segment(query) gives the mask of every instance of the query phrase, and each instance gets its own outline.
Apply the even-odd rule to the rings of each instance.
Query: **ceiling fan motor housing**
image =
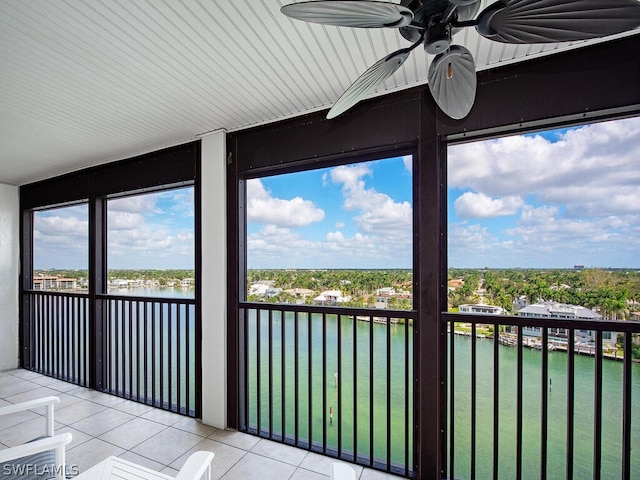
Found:
[[[445,51],[448,49],[451,42],[450,28],[448,24],[441,22],[437,22],[428,27],[424,44],[425,51],[430,54],[436,55]]]

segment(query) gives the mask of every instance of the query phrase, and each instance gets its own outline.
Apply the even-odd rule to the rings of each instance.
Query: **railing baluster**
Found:
[[[164,324],[164,306],[158,301],[159,309],[159,344],[160,348],[159,353],[159,402],[161,408],[165,408],[165,400],[164,379],[165,375],[164,360],[165,356],[164,339],[165,338],[164,331],[165,331]]]
[[[373,327],[374,325],[373,316],[369,316],[369,465],[373,466],[375,458],[374,449],[374,399],[375,395],[374,380],[374,331]]]
[[[451,322],[449,325],[450,332],[449,351],[449,379],[450,383],[449,388],[449,420],[450,424],[449,431],[449,470],[448,474],[449,478],[454,479],[455,477],[455,394],[454,390],[455,382],[455,323]]]
[[[285,332],[286,328],[286,315],[281,314],[281,390],[281,425],[283,442],[286,441],[286,416],[287,408],[286,397],[286,337]]]
[[[632,419],[632,333],[625,332],[623,342],[623,409],[622,422],[623,426],[622,439],[622,476],[623,480],[631,480],[631,431],[632,427],[631,423]]]
[[[134,313],[133,315],[134,307],[134,302],[129,300],[128,305],[129,306],[128,311],[129,318],[128,319],[128,336],[129,354],[128,358],[129,374],[129,388],[128,395],[124,395],[131,400],[133,397],[133,357],[134,359],[133,350],[133,333]]]
[[[517,336],[517,379],[516,383],[517,387],[517,417],[516,426],[517,430],[516,435],[516,479],[521,480],[522,478],[522,451],[523,429],[523,339],[522,328],[519,326]]]
[[[499,355],[500,335],[501,325],[497,323],[494,328],[493,361],[493,463],[492,467],[494,480],[498,480],[499,476],[499,393]]]
[[[257,434],[261,435],[262,431],[261,416],[262,411],[261,392],[261,363],[262,359],[261,352],[261,324],[262,310],[257,310],[256,323],[256,385],[257,419]]]
[[[387,458],[386,467],[387,471],[391,471],[391,325],[390,318],[387,314],[386,319],[386,454]]]
[[[273,438],[273,311],[269,309],[268,314],[268,383],[269,387],[268,402],[268,425],[269,439]]]
[[[602,467],[602,394],[603,372],[602,366],[603,356],[603,350],[602,346],[603,340],[603,332],[599,329],[596,333],[595,358],[595,369],[594,388],[595,392],[594,401],[594,435],[593,458],[593,476],[594,480],[600,480]]]
[[[151,351],[151,383],[152,395],[151,400],[153,406],[156,406],[157,392],[156,369],[156,306],[157,302],[153,301],[151,304],[151,338],[152,336],[151,343],[152,344]]]
[[[475,480],[476,476],[476,395],[477,380],[476,343],[476,324],[473,322],[471,333],[471,433],[471,450],[470,454],[471,466],[471,479]]]
[[[172,372],[174,364],[174,359],[172,354],[173,338],[173,304],[166,304],[167,308],[167,337],[168,353],[167,362],[168,364],[167,369],[168,379],[167,383],[168,397],[168,402],[167,409],[173,412],[173,379]]]
[[[299,446],[299,403],[300,399],[299,392],[299,328],[298,324],[299,320],[298,312],[296,312],[294,316],[294,332],[293,336],[294,344],[294,413],[294,445]]]
[[[326,388],[327,368],[327,353],[326,349],[327,343],[327,330],[326,313],[322,313],[322,337],[323,341],[322,346],[322,371],[321,375],[322,383],[322,413],[321,417],[323,422],[322,451],[325,455],[327,452],[327,394]]]
[[[548,328],[544,327],[542,330],[542,364],[541,387],[541,450],[540,473],[540,480],[546,480],[547,476],[547,448],[548,426],[548,340]]]
[[[574,432],[574,410],[575,400],[574,377],[575,373],[574,342],[574,329],[567,329],[568,340],[567,351],[567,430],[566,475],[567,480],[573,480]]]
[[[182,398],[181,393],[182,387],[181,356],[181,330],[182,332],[181,323],[182,325],[181,305],[177,305],[176,308],[176,391],[176,408],[178,413],[182,413],[182,406],[181,402]]]
[[[353,358],[353,419],[354,417],[353,426],[353,438],[354,462],[358,462],[358,430],[357,426],[358,410],[358,371],[357,364],[358,366],[357,343],[357,317],[353,316]]]
[[[410,337],[409,334],[409,319],[405,317],[404,342],[404,363],[405,367],[404,390],[404,430],[405,434],[404,443],[404,451],[405,455],[404,460],[404,475],[408,477],[409,471],[410,438],[409,433],[411,429],[411,424],[409,415],[410,411],[410,385],[412,368],[410,363],[409,346]],[[355,344],[355,336],[354,338],[354,346]]]
[[[144,402],[148,401],[149,396],[148,387],[149,386],[148,377],[149,372],[148,368],[149,344],[148,333],[150,329],[149,320],[149,302],[145,301],[143,305],[143,351],[143,378]]]
[[[308,422],[309,449],[313,449],[313,398],[312,394],[313,390],[313,365],[312,342],[313,337],[312,332],[312,314],[307,314],[308,324],[307,346],[309,358],[308,365],[308,393],[309,399]],[[297,311],[295,315],[299,315]]]
[[[343,371],[342,368],[342,323],[343,315],[337,315],[337,370],[337,426],[337,454],[338,458],[342,458],[342,382]]]

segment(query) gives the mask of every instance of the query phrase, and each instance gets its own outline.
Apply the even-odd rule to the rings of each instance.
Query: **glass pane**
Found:
[[[194,262],[194,191],[191,187],[111,199],[107,203],[108,215],[108,245],[107,256],[109,293],[125,295],[155,296],[193,298],[195,285]]]
[[[499,404],[499,478],[515,478],[516,439],[515,434],[517,334],[522,334],[523,443],[523,478],[539,477],[542,448],[547,448],[547,474],[560,478],[566,475],[568,396],[570,382],[574,391],[574,478],[593,478],[593,446],[596,438],[594,400],[599,392],[603,397],[602,448],[602,478],[616,478],[621,476],[622,402],[622,337],[614,332],[602,332],[603,382],[600,393],[594,382],[597,333],[587,328],[584,321],[633,319],[640,306],[640,117],[588,125],[456,145],[448,149],[448,219],[449,311],[477,315],[470,323],[451,321],[453,358],[449,358],[456,371],[449,389],[453,422],[448,428],[454,439],[455,477],[470,478],[471,392],[475,391],[477,404],[476,437],[477,442],[476,475],[489,477],[492,471],[493,405]],[[569,379],[567,352],[572,330],[556,323],[569,320],[583,323],[573,330],[575,374]],[[510,326],[508,318],[496,329],[496,320],[481,316],[488,313],[526,317],[533,325],[520,327]],[[632,364],[633,387],[632,418],[637,419],[640,364]],[[546,326],[548,334],[547,375],[542,377],[542,333]],[[477,386],[471,387],[471,348],[476,347]],[[640,446],[640,434],[632,427],[632,453]],[[493,397],[494,371],[499,371],[499,399]],[[542,419],[543,392],[548,396],[548,418]],[[639,455],[632,454],[631,471],[640,471]],[[540,442],[542,424],[548,428],[546,446]],[[633,356],[640,359],[640,352],[634,348]],[[474,327],[478,340],[470,338]],[[496,337],[501,344],[493,350]]]
[[[88,208],[85,204],[34,212],[34,228],[33,232],[34,244],[34,267],[33,290],[44,290],[86,291],[88,287]]]
[[[247,297],[251,301],[379,308],[412,309],[412,157],[408,156],[248,180],[247,185]]]

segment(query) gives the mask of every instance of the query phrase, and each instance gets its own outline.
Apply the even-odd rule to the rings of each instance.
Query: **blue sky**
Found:
[[[194,222],[193,189],[189,187],[167,191],[112,199],[108,201],[108,269],[194,269]],[[34,268],[39,269],[86,269],[88,262],[87,244],[88,240],[88,211],[85,204],[36,212],[34,223]]]
[[[640,268],[640,118],[618,121],[593,124],[582,127],[459,145],[450,148],[448,154],[449,265],[453,267],[543,267],[570,268],[577,264],[594,267]]]
[[[412,182],[410,157],[397,157],[389,159],[251,180],[247,184],[247,246],[248,268],[410,268],[412,263]]]
[[[636,118],[561,130],[450,146],[448,170],[449,267],[538,268],[570,268],[577,264],[594,267],[640,268],[640,118]],[[412,243],[411,157],[398,158],[251,180],[247,184],[247,255],[249,268],[411,268]],[[189,188],[109,200],[109,268],[193,268],[193,190]],[[76,206],[37,212],[35,226],[35,268],[87,268],[87,206]]]

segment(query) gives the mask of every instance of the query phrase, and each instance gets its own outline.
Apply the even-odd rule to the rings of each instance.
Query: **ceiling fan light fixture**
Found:
[[[428,76],[428,86],[439,108],[449,117],[458,120],[467,116],[473,106],[475,100],[477,80],[473,58],[469,50],[459,45],[452,45],[448,51],[436,56],[430,66]]]

